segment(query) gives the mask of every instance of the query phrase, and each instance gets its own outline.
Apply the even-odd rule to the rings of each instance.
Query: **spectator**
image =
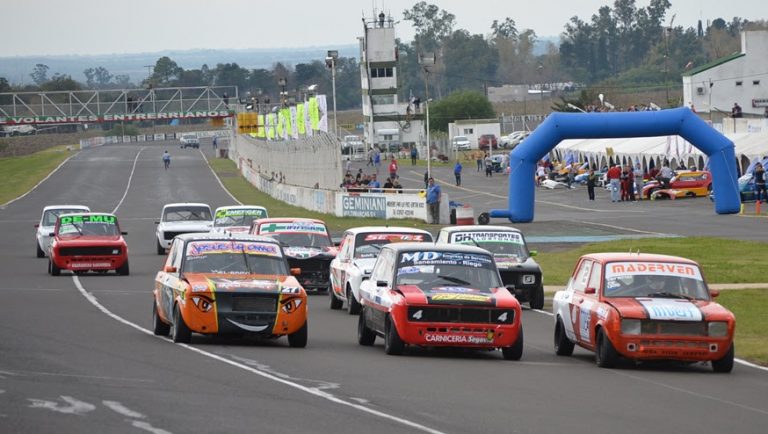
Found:
[[[475,155],[477,166],[477,172],[481,172],[483,169],[483,155],[482,151],[477,151],[476,150]]]
[[[413,164],[415,166],[417,164],[418,152],[414,143],[411,146],[410,154],[412,162],[412,166]]]
[[[620,179],[621,175],[621,170],[617,164],[614,164],[607,172],[606,178],[608,179],[610,185],[611,197],[612,202],[618,202],[619,200]]]
[[[368,150],[367,155],[368,158],[366,159],[368,160],[366,166],[373,166],[373,158],[374,152],[373,148],[372,148]]]
[[[371,179],[368,184],[368,188],[369,192],[373,193],[377,193],[381,192],[381,185],[377,179],[377,178],[376,174],[372,174]]]
[[[346,172],[351,173],[352,167],[351,159],[349,160],[347,160],[345,166],[345,170]]]
[[[373,152],[373,163],[376,173],[378,174],[380,166],[381,166],[381,155],[379,150],[376,148]]]
[[[398,178],[397,178],[393,180],[393,188],[398,192],[396,193],[401,193],[403,192],[403,188],[401,184],[400,183]]]
[[[393,157],[390,164],[389,165],[389,172],[390,178],[394,178],[397,177],[398,166],[397,161],[397,160]]]
[[[768,197],[766,194],[766,183],[765,172],[764,168],[759,161],[755,166],[753,174],[755,182],[755,190],[756,200],[760,202],[764,201],[768,201]]]
[[[454,168],[454,173],[456,182],[456,186],[460,186],[461,184],[461,175],[462,167],[461,163],[457,160],[455,165]]]
[[[642,200],[642,192],[644,184],[644,174],[640,164],[638,162],[635,167],[634,174],[634,185],[636,197],[637,200]]]
[[[390,190],[394,188],[394,185],[391,177],[388,177],[385,182],[383,186],[385,192],[390,192]]]
[[[212,143],[213,149],[215,152],[218,148],[217,136],[214,135],[213,138]]]
[[[167,170],[170,166],[171,157],[168,151],[166,150],[165,150],[162,156],[162,158],[164,165],[165,170]]]
[[[536,180],[537,186],[541,186],[541,184],[546,178],[546,170],[543,164],[540,163],[537,168],[536,175]]]
[[[435,184],[434,178],[430,177],[428,180],[428,184],[426,201],[428,206],[428,210],[430,219],[430,223],[435,224],[439,224],[439,212],[441,196],[441,190],[439,185]]]
[[[429,171],[427,169],[424,174],[424,178],[425,188],[427,188],[429,187],[429,183],[428,181],[430,177],[429,175]]]
[[[573,185],[578,169],[575,163],[572,163],[567,169],[567,182],[568,188],[572,188],[571,189],[575,188]]]
[[[355,182],[356,184],[360,184],[364,176],[362,167],[358,171],[358,172],[355,177]]]
[[[486,177],[492,177],[493,169],[493,163],[490,154],[486,153],[484,161]]]
[[[732,108],[732,118],[740,118],[744,115],[742,113],[742,108],[735,102]]]
[[[597,182],[598,175],[594,171],[594,170],[590,168],[587,177],[587,185],[588,197],[590,201],[595,201],[595,186]]]
[[[670,180],[674,175],[674,173],[666,161],[658,173],[657,179],[661,185],[665,189],[670,189]]]

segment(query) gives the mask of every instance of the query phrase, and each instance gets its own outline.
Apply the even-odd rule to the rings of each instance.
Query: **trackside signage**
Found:
[[[214,110],[208,111],[167,112],[155,113],[106,114],[100,115],[60,116],[44,116],[0,117],[0,125],[44,124],[73,123],[92,123],[130,121],[163,120],[178,119],[211,118],[223,118],[232,116],[233,112],[226,110]]]

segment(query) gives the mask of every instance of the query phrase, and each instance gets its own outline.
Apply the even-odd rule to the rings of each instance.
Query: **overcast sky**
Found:
[[[0,28],[0,56],[130,53],[183,49],[218,49],[269,48],[317,46],[331,48],[335,45],[354,44],[362,32],[361,17],[372,17],[374,8],[390,13],[395,20],[401,20],[403,11],[415,5],[417,0],[271,0],[133,0],[121,2],[114,0],[4,0],[1,5],[2,21]],[[531,28],[540,36],[557,36],[571,16],[577,16],[586,21],[603,5],[613,5],[612,1],[580,0],[434,0],[429,2],[455,15],[457,28],[466,29],[472,33],[489,34],[491,22],[509,17],[515,20],[518,30]],[[727,21],[736,16],[753,20],[768,19],[768,3],[764,0],[671,0],[672,6],[666,24],[676,14],[674,25],[695,27],[698,19],[709,20],[720,17]],[[406,41],[412,40],[413,32],[409,22],[402,21],[396,28],[397,36]],[[635,0],[638,7],[646,7],[650,0]]]

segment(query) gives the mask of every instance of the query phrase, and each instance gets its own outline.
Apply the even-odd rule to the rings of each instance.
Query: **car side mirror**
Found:
[[[299,276],[301,273],[301,268],[291,268],[290,270],[290,274],[294,276]]]
[[[167,265],[169,266],[165,266],[163,270],[168,273],[175,273],[177,272],[177,268],[173,266]]]
[[[716,289],[711,289],[710,292],[711,297],[714,298],[718,297],[720,295],[720,291]]]
[[[529,253],[530,256],[533,257],[538,255],[538,251],[536,250],[531,250]]]
[[[41,226],[39,224],[35,224],[34,226],[35,228],[39,228]]]
[[[388,286],[388,282],[387,281],[379,280],[376,283],[377,287],[386,287]]]
[[[51,232],[47,235],[51,237],[55,236],[55,233],[54,232]]]
[[[122,230],[121,235],[126,235],[129,233],[127,231],[123,231]]]
[[[584,292],[586,294],[594,294],[596,293],[596,289],[593,287],[587,287]]]
[[[160,223],[160,221],[155,221],[154,224],[159,225]]]

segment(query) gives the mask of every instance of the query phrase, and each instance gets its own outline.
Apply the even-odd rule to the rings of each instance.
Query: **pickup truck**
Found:
[[[183,134],[180,139],[181,143],[181,148],[185,148],[190,147],[197,149],[199,148],[200,144],[199,140],[196,134]]]

